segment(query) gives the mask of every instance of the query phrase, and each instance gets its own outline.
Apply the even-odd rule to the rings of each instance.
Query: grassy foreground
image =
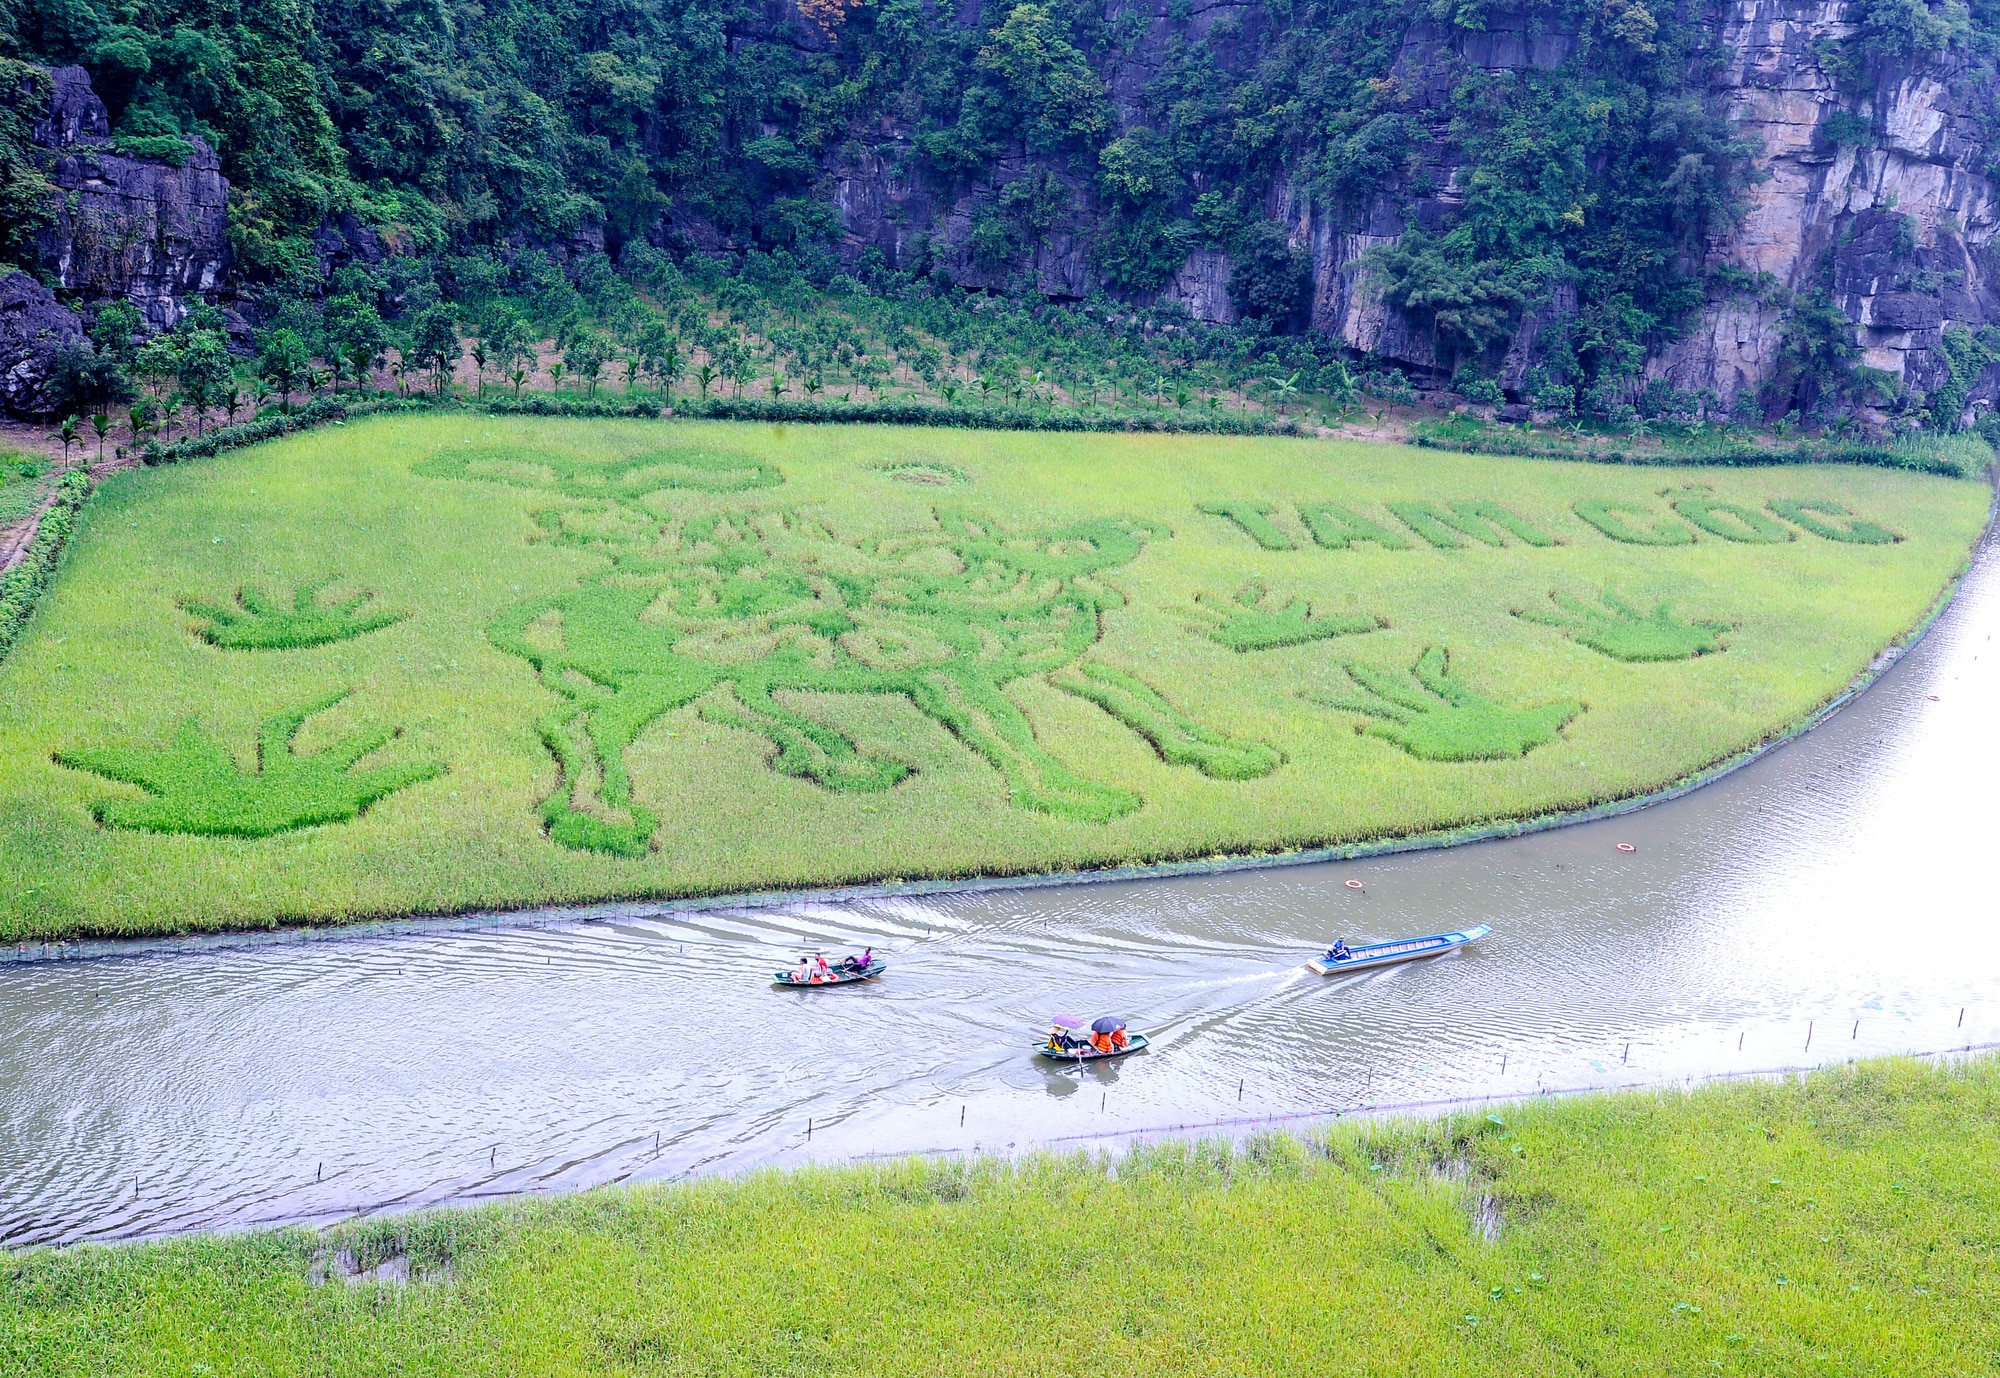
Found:
[[[1991,496],[1983,483],[1842,466],[1756,470],[1632,469],[1295,439],[1043,434],[446,415],[371,419],[275,441],[191,467],[114,475],[86,511],[61,580],[0,672],[0,941],[997,872],[1301,848],[1565,810],[1658,787],[1770,737],[1825,702],[1921,616],[1963,563]]]
[[[29,1374],[787,1374],[1965,1374],[1990,1371],[2000,1336],[2000,1199],[1991,1126],[2000,1110],[2000,1063],[1988,1059],[1944,1069],[1897,1060],[1827,1071],[1796,1081],[1536,1104],[1431,1123],[1343,1126],[1307,1141],[1271,1135],[1243,1146],[1168,1144],[1113,1161],[1071,1157],[1009,1165],[940,1162],[805,1171],[368,1222],[335,1229],[25,1253],[0,1260],[0,1370]],[[333,1259],[366,1268],[402,1255],[411,1283],[343,1285]]]

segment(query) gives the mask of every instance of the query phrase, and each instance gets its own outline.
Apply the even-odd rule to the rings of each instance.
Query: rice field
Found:
[[[1730,469],[1633,468],[1298,439],[1021,433],[445,415],[373,419],[286,438],[195,465],[113,475],[87,509],[59,582],[0,671],[0,941],[250,927],[638,896],[681,896],[1286,851],[1566,811],[1666,785],[1781,732],[1826,702],[1923,617],[1964,564],[1991,500],[1984,483],[1849,466]]]
[[[1965,1374],[1989,1371],[2000,1336],[1999,1206],[1990,1128],[2000,1110],[2000,1064],[1987,1058],[1945,1067],[1898,1061],[1841,1067],[1794,1080],[1528,1104],[1422,1122],[1341,1125],[1305,1138],[1265,1135],[1238,1145],[1165,1143],[1124,1156],[909,1162],[635,1188],[311,1229],[0,1255],[0,1371],[55,1377],[92,1374],[1332,1374]]]

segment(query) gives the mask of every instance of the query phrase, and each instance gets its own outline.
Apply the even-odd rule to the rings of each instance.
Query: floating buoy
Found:
[[[1625,842],[1616,843],[1617,850],[1627,853],[1632,853],[1636,851],[1636,847],[1633,844]]]
[[[1936,694],[1927,695],[1929,701],[1940,701],[1940,696]]]
[[[1346,887],[1350,889],[1357,890],[1363,889],[1363,882],[1357,879],[1350,879],[1345,882]]]

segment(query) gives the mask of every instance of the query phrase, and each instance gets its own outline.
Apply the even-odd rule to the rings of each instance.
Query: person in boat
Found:
[[[822,952],[816,953],[814,960],[814,967],[812,979],[816,982],[826,982],[833,980],[833,973]]]
[[[790,977],[793,983],[801,985],[810,983],[812,975],[810,960],[802,954],[796,967],[791,970]]]
[[[851,956],[843,960],[842,965],[856,973],[865,974],[873,965],[872,946],[864,948],[863,952],[857,956]]]
[[[1330,963],[1344,961],[1350,959],[1352,954],[1347,944],[1338,938],[1325,955],[1324,960]]]

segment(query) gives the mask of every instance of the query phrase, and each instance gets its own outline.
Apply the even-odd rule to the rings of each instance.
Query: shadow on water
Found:
[[[0,1241],[14,1245],[237,1226],[899,1151],[996,1151],[1180,1123],[1694,1076],[2000,1038],[2000,928],[1991,922],[1987,788],[2000,761],[1993,631],[2000,628],[2000,554],[1989,541],[1954,605],[1927,639],[1854,704],[1816,731],[1708,789],[1626,817],[1500,842],[1360,862],[1142,882],[640,917],[560,928],[458,931],[20,967],[0,972]],[[1475,949],[1348,979],[1309,976],[1300,963],[1327,942],[1460,929],[1483,921],[1497,931]],[[1040,1021],[1056,1008],[1126,1014],[1153,1047],[1118,1062],[1063,1068],[1026,1055]],[[883,983],[816,993],[771,989],[770,973],[797,953],[868,942],[894,965]]]

